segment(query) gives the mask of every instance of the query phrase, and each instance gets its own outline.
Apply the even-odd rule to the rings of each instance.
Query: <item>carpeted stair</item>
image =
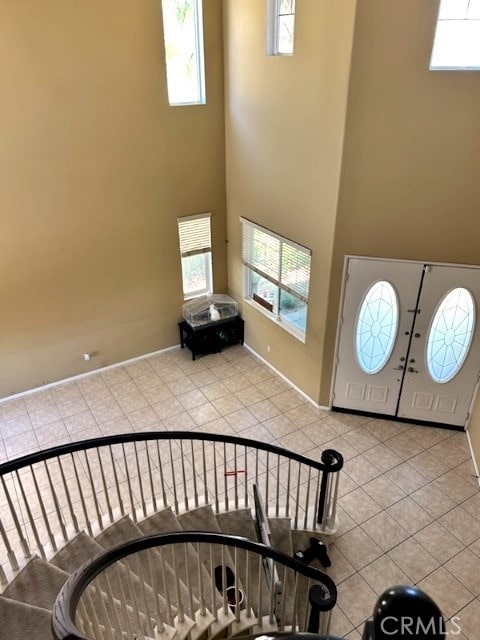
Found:
[[[128,516],[122,517],[93,538],[83,531],[76,535],[47,561],[35,556],[15,575],[0,595],[0,638],[7,640],[52,640],[51,611],[57,595],[68,576],[86,561],[110,547],[143,535],[179,531],[213,531],[257,539],[250,509],[241,509],[215,515],[211,507],[207,505],[184,512],[177,517],[169,507],[135,524]],[[166,640],[210,640],[248,633],[268,611],[269,593],[265,586],[258,588],[258,576],[263,569],[260,559],[250,562],[247,570],[246,552],[239,550],[234,554],[224,553],[217,549],[211,560],[201,556],[199,561],[195,545],[189,543],[174,559],[165,552],[165,557],[169,579],[179,578],[178,600],[170,603],[174,617],[162,633],[154,636]],[[99,627],[105,631],[105,638],[109,638],[108,623],[114,617],[132,625],[139,620],[143,626],[155,625],[152,615],[155,605],[156,595],[145,579],[152,567],[159,567],[161,563],[160,551],[150,550],[150,564],[144,552],[134,561],[117,563],[116,571],[98,583],[103,603],[95,612]],[[239,586],[246,594],[239,620],[232,610],[223,611],[224,598],[211,576],[212,569],[224,566],[238,573]],[[271,545],[290,555],[299,548],[308,546],[310,532],[294,532],[293,541],[289,518],[270,518]],[[198,602],[190,593],[198,593],[197,585],[198,573],[187,572],[187,565],[200,567],[206,602],[210,612],[204,618],[198,615]],[[126,586],[131,584],[138,610],[120,605]],[[180,606],[185,610],[185,622],[179,623],[177,613]],[[165,615],[169,604],[160,596],[160,608]],[[290,578],[286,583],[287,599],[294,590]],[[265,632],[276,627],[265,621],[261,630]],[[306,604],[307,594],[304,590],[299,596]],[[253,616],[246,616],[247,605],[252,608]],[[162,593],[160,573],[158,577],[158,593]],[[217,621],[210,610],[216,608]],[[223,569],[221,575],[228,578],[227,570]]]

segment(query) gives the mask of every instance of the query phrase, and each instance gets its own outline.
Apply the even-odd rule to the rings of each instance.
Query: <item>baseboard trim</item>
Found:
[[[180,344],[176,344],[176,345],[144,354],[109,365],[102,366],[89,371],[43,385],[42,385],[7,396],[0,399],[0,405],[9,401],[31,395],[40,391],[52,388],[96,374],[132,363],[145,358],[151,357],[180,348]]]
[[[269,362],[263,357],[256,352],[251,346],[244,342],[244,347],[248,350],[257,358],[264,364],[268,366],[277,375],[290,385],[294,389],[316,408],[320,410],[329,411],[332,409],[330,407],[317,404],[316,402],[301,389],[290,380],[290,379],[277,369]]]
[[[480,478],[479,469],[475,456],[470,436],[468,429],[466,431],[467,439],[470,451],[471,458],[474,466],[476,478],[480,489]]]

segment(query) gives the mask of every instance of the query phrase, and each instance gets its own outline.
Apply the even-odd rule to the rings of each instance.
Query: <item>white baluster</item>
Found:
[[[142,472],[140,466],[137,446],[137,442],[135,440],[133,443],[136,464],[138,479],[139,489],[140,493],[141,505],[143,517],[146,517],[147,513],[146,508],[144,491],[142,477]]]
[[[162,574],[163,590],[167,608],[167,623],[172,627],[174,623],[171,603],[170,588],[169,583],[167,579],[166,564],[165,559],[165,551],[162,546],[159,550],[161,560]]]
[[[43,519],[50,541],[50,543],[54,552],[57,550],[57,547],[54,535],[51,528],[50,523],[45,507],[42,495],[39,488],[37,479],[33,468],[30,464],[30,468],[38,501],[42,515]]]
[[[131,511],[131,515],[134,521],[137,522],[137,517],[135,504],[134,497],[132,489],[131,479],[127,461],[124,443],[122,443],[122,447],[123,457],[125,468],[125,473],[126,477],[130,503]]]
[[[160,452],[159,441],[157,440],[156,442],[157,454],[159,466],[160,479],[162,491],[162,494],[163,504],[165,508],[168,506],[167,494],[166,494],[164,478],[163,473],[163,465]]]
[[[175,467],[173,459],[172,444],[170,439],[169,441],[170,463],[172,476],[172,480],[174,497],[174,503],[175,513],[179,515],[179,506],[177,492],[177,485],[175,473]]]
[[[153,512],[155,513],[157,510],[157,504],[154,486],[152,470],[148,444],[149,441],[145,441],[145,453],[147,461],[148,474],[151,496]]]
[[[291,460],[289,457],[288,462],[287,478],[286,499],[286,514],[285,512],[286,517],[289,517],[290,509],[290,498],[291,476]]]
[[[87,472],[87,474],[89,481],[92,493],[92,497],[94,504],[98,522],[100,529],[103,529],[103,524],[102,517],[97,497],[97,494],[92,472],[91,471],[90,462],[87,454],[87,450],[84,450],[84,456]]]
[[[108,515],[110,523],[113,523],[113,512],[110,501],[110,497],[107,485],[104,469],[104,465],[101,459],[99,447],[95,449],[97,454],[97,458],[99,466],[102,482],[102,484],[106,501]]]
[[[36,543],[37,549],[43,559],[46,559],[46,556],[43,544],[41,543],[37,527],[30,508],[29,502],[27,499],[23,485],[17,469],[15,473],[20,490],[27,515],[33,534]]]
[[[80,530],[75,512],[73,508],[70,491],[66,478],[63,467],[62,462],[60,457],[56,458],[58,464],[66,498],[71,520],[75,531],[77,534]]]
[[[58,522],[64,541],[64,542],[68,542],[68,538],[65,525],[63,519],[58,499],[51,476],[49,468],[46,460],[44,460],[44,465],[48,480],[51,494],[53,499],[55,510],[57,516]]]
[[[120,487],[117,470],[117,462],[113,454],[112,446],[110,445],[108,446],[114,477],[114,479],[117,496],[119,509],[122,516],[125,514],[124,506],[121,494]]]
[[[309,505],[310,497],[311,475],[311,467],[308,467],[308,468],[307,491],[305,499],[304,525],[304,529],[308,529],[308,519]]]
[[[87,510],[86,503],[76,463],[73,454],[70,454],[71,459],[76,481],[77,487],[84,516],[85,524],[90,537],[93,537],[93,532],[91,524],[89,515]]]

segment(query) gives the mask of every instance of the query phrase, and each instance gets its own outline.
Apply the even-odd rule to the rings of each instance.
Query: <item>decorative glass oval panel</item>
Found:
[[[475,303],[472,295],[467,289],[459,287],[452,290],[442,299],[433,318],[426,341],[426,358],[428,371],[432,379],[438,383],[445,383],[452,379],[460,370],[467,356],[472,341],[475,323]]]
[[[399,310],[398,300],[396,292],[392,285],[386,281],[378,281],[372,285],[365,295],[358,313],[355,334],[355,351],[357,360],[360,367],[365,373],[372,374],[378,373],[385,365],[389,359],[394,346],[397,334]]]

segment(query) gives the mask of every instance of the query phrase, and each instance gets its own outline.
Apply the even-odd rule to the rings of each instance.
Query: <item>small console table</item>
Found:
[[[188,347],[192,353],[192,360],[195,360],[196,356],[201,354],[221,352],[223,347],[238,343],[243,344],[244,340],[244,321],[239,315],[235,317],[206,324],[197,327],[193,327],[185,321],[178,322],[181,348]]]

